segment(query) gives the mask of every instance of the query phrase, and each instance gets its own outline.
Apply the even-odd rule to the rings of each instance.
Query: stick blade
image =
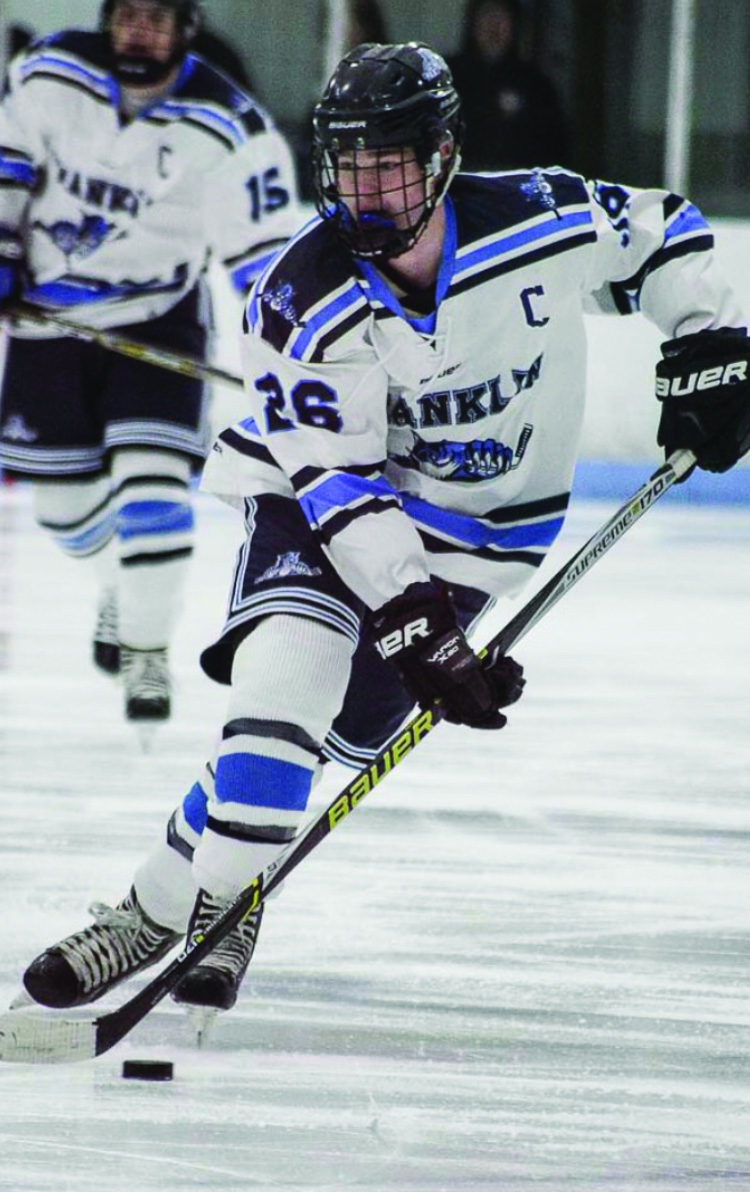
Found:
[[[0,1016],[0,1061],[23,1063],[60,1063],[81,1061],[93,1059],[97,1053],[97,1021],[91,1018],[68,1019],[61,1017],[26,1013],[17,1010]]]

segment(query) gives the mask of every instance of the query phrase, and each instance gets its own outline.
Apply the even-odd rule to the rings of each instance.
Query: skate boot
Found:
[[[253,911],[218,944],[207,956],[182,978],[171,994],[176,1002],[192,1007],[212,1011],[232,1009],[236,1001],[239,989],[254,951],[263,912],[262,904],[257,911]],[[215,899],[204,890],[200,890],[192,913],[188,931],[189,939],[204,932],[218,916],[227,904]]]
[[[160,960],[182,938],[180,934],[160,925],[146,916],[132,887],[125,899],[114,908],[95,902],[89,909],[96,923],[68,937],[44,952],[30,964],[23,976],[23,985],[36,1003],[55,1008],[69,1008],[89,1003],[101,997],[121,982]]]
[[[106,588],[102,593],[97,613],[97,619],[93,635],[92,646],[94,666],[108,674],[115,675],[120,672],[120,646],[118,632],[118,617],[117,596],[115,588]]]
[[[121,646],[121,665],[125,694],[125,717],[132,722],[169,720],[171,711],[169,674],[166,648],[147,650],[142,650]]]

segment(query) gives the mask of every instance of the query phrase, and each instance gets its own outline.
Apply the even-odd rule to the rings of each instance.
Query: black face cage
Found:
[[[365,136],[354,138],[352,143],[343,143],[339,137],[325,138],[324,128],[318,125],[313,150],[313,177],[317,210],[323,218],[335,221],[337,232],[355,254],[367,259],[392,258],[409,251],[418,240],[446,189],[458,163],[458,150],[455,144],[451,156],[442,156],[439,145],[452,142],[452,134],[442,125],[422,137],[418,145],[394,146],[368,143],[373,139]],[[421,168],[421,183],[407,188],[402,180],[405,165],[416,160]],[[389,174],[395,161],[401,168],[395,172],[401,179],[396,185],[381,180],[383,171],[374,154],[388,163]],[[369,151],[375,164],[367,166],[368,186],[362,184],[363,168],[357,159],[358,151]],[[377,185],[372,185],[372,173],[376,173]],[[393,199],[400,194],[400,202]]]
[[[201,10],[198,0],[163,0],[164,7],[174,10],[177,16],[177,25],[187,40],[192,40],[201,24]],[[99,24],[102,30],[107,31],[117,0],[104,0],[100,10]],[[161,4],[162,0],[155,0]]]

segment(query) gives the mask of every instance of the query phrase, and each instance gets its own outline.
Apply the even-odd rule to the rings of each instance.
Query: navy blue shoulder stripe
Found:
[[[471,558],[480,558],[496,564],[519,563],[538,568],[544,561],[546,556],[545,552],[537,553],[521,550],[510,550],[501,552],[485,547],[472,548],[467,552],[466,544],[450,543],[434,536],[418,525],[416,527],[426,550],[433,554],[457,554],[465,556],[470,553]]]
[[[353,522],[364,516],[384,512],[392,508],[401,509],[400,500],[396,497],[384,497],[380,496],[355,509],[344,509],[327,519],[323,525],[316,527],[317,532],[324,543],[330,544],[333,538]]]
[[[677,211],[683,204],[685,200],[676,194],[671,193],[663,200],[663,207],[665,218],[666,220]]]
[[[225,107],[252,135],[264,131],[272,124],[267,113],[249,94],[240,88],[201,57],[196,55],[189,55],[187,61],[188,70],[184,70],[173,93],[175,98],[193,102],[209,102]]]
[[[486,269],[479,271],[451,285],[449,289],[449,296],[454,296],[467,291],[487,281],[557,255],[568,252],[598,240],[594,229],[578,234],[492,264]]]
[[[296,491],[305,488],[327,473],[328,469],[321,467],[306,466],[290,477],[291,482]]]
[[[372,313],[372,309],[367,305],[357,307],[347,318],[340,321],[333,330],[326,335],[321,337],[317,344],[315,349],[310,358],[312,363],[318,363],[323,360],[327,348],[351,330],[360,322],[367,320]]]
[[[230,268],[245,260],[251,251],[253,257],[259,257],[266,253],[271,251],[277,247],[283,245],[286,241],[282,238],[277,238],[252,244],[252,248],[246,248],[243,252],[224,259],[223,264]]]
[[[705,234],[664,247],[656,252],[633,277],[622,282],[610,282],[610,290],[618,313],[625,315],[637,312],[640,308],[640,296],[644,282],[649,274],[671,261],[696,252],[709,251],[714,247],[714,239],[711,233]]]
[[[486,175],[458,174],[451,187],[451,193],[460,196],[460,202],[455,205],[457,228],[457,245],[459,250],[490,235],[508,230],[541,214],[554,212],[565,207],[585,205],[590,202],[590,195],[582,178],[578,175],[553,172],[532,171],[521,173]]]
[[[217,128],[208,124],[203,120],[193,118],[188,115],[181,115],[179,124],[193,127],[206,134],[213,137],[219,142],[231,150],[235,149],[237,142],[229,136],[225,135]],[[168,123],[168,121],[159,121],[158,117],[152,116],[150,114],[146,117],[150,122],[159,123]]]
[[[506,524],[548,515],[552,513],[564,512],[568,508],[570,500],[570,493],[564,493],[552,497],[514,505],[501,507],[495,510],[481,515],[483,520],[498,525]]]
[[[49,79],[58,84],[80,92],[97,102],[103,103],[109,106],[111,102],[109,97],[95,90],[84,82],[70,77],[63,76],[53,71],[39,68],[22,81],[24,83],[41,79]]]
[[[112,60],[109,39],[104,33],[76,30],[63,30],[34,42],[27,52],[27,57],[31,59],[37,54],[49,49],[62,51],[76,56],[94,66],[101,71],[110,73],[112,65]]]
[[[296,472],[291,478],[291,482],[296,491],[306,488],[322,477],[330,473],[331,469],[309,465]],[[383,460],[364,465],[351,465],[334,469],[338,473],[349,474],[364,477],[368,477],[377,472],[383,473],[387,462]]]
[[[304,323],[307,312],[323,304],[327,296],[341,289],[352,278],[351,265],[332,229],[326,222],[313,225],[290,244],[264,278],[256,300],[261,315],[264,338],[279,351],[283,351],[292,333]]]
[[[251,438],[240,435],[233,429],[229,428],[222,431],[219,436],[220,441],[225,443],[242,454],[275,467],[279,466],[273,456],[261,442],[256,442]]]

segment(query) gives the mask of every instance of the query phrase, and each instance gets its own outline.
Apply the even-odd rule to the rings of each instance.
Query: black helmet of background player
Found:
[[[372,259],[397,257],[413,247],[442,198],[459,163],[462,126],[459,98],[445,61],[426,45],[415,42],[397,45],[364,44],[342,58],[314,112],[313,173],[317,209],[323,218],[332,220],[343,239],[358,256]],[[405,187],[403,181],[383,180],[376,163],[378,159],[391,165],[417,161],[422,185]]]
[[[110,31],[113,18],[120,14],[133,16],[139,12],[155,10],[166,10],[170,15],[174,14],[176,35],[173,48],[166,59],[162,60],[148,52],[148,42],[137,52],[118,52],[113,45],[114,73],[123,84],[135,87],[159,85],[182,62],[200,26],[201,20],[199,0],[104,0],[100,13],[100,26],[105,31]]]

